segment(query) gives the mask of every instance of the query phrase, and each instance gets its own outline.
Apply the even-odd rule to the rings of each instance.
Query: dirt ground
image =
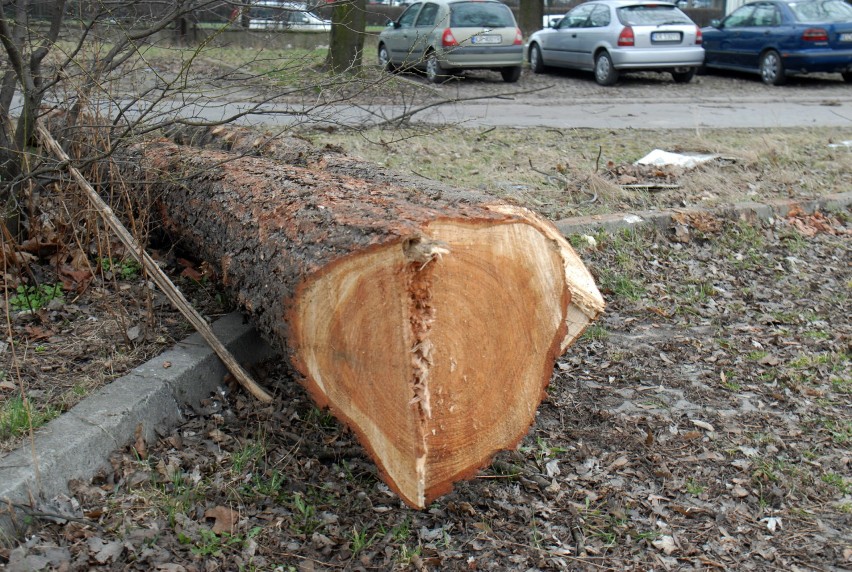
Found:
[[[74,496],[40,508],[41,512],[75,516],[73,521],[35,521],[26,544],[1,553],[11,571],[40,565],[62,569],[167,570],[622,570],[842,570],[852,566],[852,480],[850,476],[850,313],[849,217],[843,213],[830,217],[802,215],[765,224],[707,219],[686,221],[680,234],[636,233],[574,239],[582,256],[596,275],[609,304],[603,319],[559,360],[537,420],[518,450],[500,454],[493,464],[421,513],[407,508],[377,479],[374,467],[349,431],[311,404],[303,390],[271,366],[262,381],[278,393],[273,405],[264,408],[237,392],[209,402],[203,411],[160,441],[115,453],[112,470],[89,483],[73,483]]]
[[[111,470],[89,482],[72,483],[72,496],[40,504],[33,510],[26,539],[14,548],[0,548],[0,567],[9,570],[571,570],[842,570],[852,568],[852,479],[849,454],[852,429],[850,212],[799,214],[766,222],[683,217],[673,230],[570,237],[597,280],[609,306],[601,320],[557,361],[548,391],[529,434],[517,451],[501,453],[490,466],[424,511],[410,510],[377,478],[376,469],[350,432],[312,404],[303,390],[272,362],[254,373],[277,397],[271,406],[261,406],[232,387],[209,399],[185,424],[154,443],[140,443],[115,453]],[[122,249],[89,226],[73,246],[61,241],[58,215],[32,247],[32,270],[40,279],[68,282],[66,296],[31,314],[5,300],[13,344],[4,345],[0,402],[9,404],[22,389],[48,418],[185,335],[188,327],[124,260]],[[675,86],[668,77],[642,74],[620,85],[619,97],[709,97],[700,87],[715,86],[712,97],[782,97],[750,77],[701,76],[690,86]],[[151,250],[200,309],[211,318],[233,307],[203,264],[164,247]],[[784,89],[828,101],[848,93],[848,86],[828,77],[803,79]],[[605,93],[588,77],[557,74],[559,97],[599,97]],[[439,87],[466,97],[504,91],[507,85],[487,75]],[[776,196],[800,196],[797,185],[773,186]],[[0,435],[7,451],[22,436]],[[6,285],[16,288],[21,278],[7,274]],[[82,260],[101,260],[93,274]],[[826,173],[818,169],[807,172],[816,181]],[[543,90],[522,97],[547,99]],[[422,78],[404,78],[422,87]]]

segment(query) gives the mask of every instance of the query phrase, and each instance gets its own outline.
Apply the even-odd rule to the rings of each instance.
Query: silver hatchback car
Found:
[[[528,44],[528,61],[533,72],[542,73],[550,66],[594,71],[596,82],[606,86],[615,84],[621,71],[665,71],[671,73],[675,82],[684,83],[691,81],[698,67],[703,63],[702,31],[690,18],[672,3],[637,0],[594,0],[579,5],[568,12],[554,27],[538,31],[531,35]]]
[[[429,80],[436,83],[447,79],[451,74],[470,69],[487,69],[499,71],[506,82],[516,82],[521,74],[524,56],[522,35],[511,10],[504,4],[496,0],[428,0],[410,4],[397,20],[392,22],[380,33],[378,43],[378,60],[381,67],[388,71],[413,68],[423,70]]]

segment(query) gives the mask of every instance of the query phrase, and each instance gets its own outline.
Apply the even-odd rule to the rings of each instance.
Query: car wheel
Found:
[[[604,86],[610,86],[615,84],[618,79],[618,71],[614,68],[611,57],[606,51],[601,51],[596,57],[594,70],[595,78],[598,84]]]
[[[786,79],[782,61],[779,53],[773,50],[769,50],[760,57],[759,70],[762,81],[766,84],[778,86],[784,84]]]
[[[846,83],[852,83],[852,72],[843,72],[841,75]]]
[[[532,72],[537,74],[545,72],[545,66],[543,62],[541,51],[539,45],[534,43],[529,50],[529,62]]]
[[[510,67],[506,67],[501,69],[501,75],[504,82],[511,83],[517,82],[521,76],[522,68],[521,66],[514,66]]]
[[[426,57],[426,78],[433,83],[443,83],[448,79],[450,74],[446,71],[440,63],[436,54],[433,50]]]
[[[385,44],[380,44],[378,51],[378,60],[379,66],[382,70],[390,72],[396,72],[396,66],[391,62],[388,50]]]
[[[689,68],[685,71],[679,68],[675,71],[672,71],[671,74],[675,82],[683,84],[688,83],[692,80],[696,73],[696,68],[692,67],[694,68]]]

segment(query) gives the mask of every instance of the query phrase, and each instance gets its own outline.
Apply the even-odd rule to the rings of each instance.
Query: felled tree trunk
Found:
[[[319,406],[325,406],[352,428],[381,470],[384,480],[410,505],[421,508],[487,463],[497,451],[515,447],[532,423],[556,358],[604,308],[589,272],[554,227],[523,208],[493,203],[492,197],[429,185],[425,192],[392,177],[365,177],[372,168],[341,159],[341,168],[303,168],[271,160],[160,142],[140,147],[133,161],[159,199],[164,223],[191,248],[220,268],[225,283],[234,291],[260,331],[284,353]]]

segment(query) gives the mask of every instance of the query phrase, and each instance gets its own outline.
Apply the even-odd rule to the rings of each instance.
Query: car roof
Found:
[[[594,3],[617,7],[647,5],[666,5],[675,6],[674,2],[665,1],[643,0],[590,0],[589,2],[585,2],[582,4]]]
[[[428,2],[437,4],[442,5],[448,5],[463,2],[490,3],[504,4],[498,0],[411,0],[410,4],[419,3],[424,4]]]
[[[277,7],[308,11],[307,4],[302,2],[296,2],[276,0],[256,0],[251,2],[251,6]]]

